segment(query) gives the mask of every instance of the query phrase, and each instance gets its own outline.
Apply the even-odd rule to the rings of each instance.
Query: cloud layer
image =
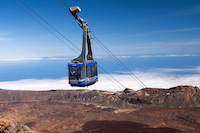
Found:
[[[59,60],[70,60],[76,57],[72,56],[53,56],[51,57],[46,57],[30,58],[13,58],[9,59],[5,58],[1,59],[0,57],[0,63],[11,62],[15,63],[16,62],[27,62],[42,61],[50,61],[54,60],[52,61]],[[200,56],[200,54],[170,54],[156,55],[148,54],[150,55],[145,55],[133,56],[127,55],[117,56],[117,58],[136,58],[134,57],[138,58],[157,57],[189,57]],[[107,56],[95,56],[96,59],[107,58],[109,57]]]
[[[145,55],[135,56],[138,58],[143,58],[156,57],[186,57],[195,56],[199,56],[199,54],[168,54],[164,55]]]
[[[80,87],[71,87],[68,83],[68,79],[67,77],[59,79],[27,79],[15,81],[10,81],[0,82],[0,88],[4,89],[21,90],[41,90],[62,89],[66,89],[70,90],[79,89],[88,89],[92,90],[94,89],[98,90],[115,91],[120,91],[124,89],[126,89],[122,87],[130,88],[134,90],[138,90],[143,88],[143,86],[142,86],[135,81],[131,76],[124,74],[120,75],[114,74],[111,75],[116,79],[116,81],[108,75],[99,74],[99,81],[95,84],[89,87],[84,88]],[[186,70],[180,69],[158,69],[154,71],[141,72],[141,71],[134,72],[134,73],[147,87],[164,88],[168,88],[173,87],[179,85],[189,85],[196,86],[200,87],[199,81],[200,77],[200,67],[198,67],[193,70],[197,73],[195,74],[190,74],[180,75],[170,74],[170,72],[183,71],[193,71],[190,69]],[[120,85],[117,81],[119,81],[123,86]]]

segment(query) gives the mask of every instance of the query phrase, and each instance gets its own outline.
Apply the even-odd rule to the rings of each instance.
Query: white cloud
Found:
[[[117,56],[117,58],[131,58],[131,56],[127,56],[123,55],[125,56]]]
[[[197,28],[190,28],[182,29],[170,30],[167,32],[173,32],[186,31],[196,30],[200,30],[200,27],[195,27]]]
[[[12,39],[1,37],[0,36],[0,41],[8,41]]]
[[[178,42],[158,42],[142,43],[138,43],[126,44],[122,47],[117,46],[110,48],[118,54],[122,54],[120,55],[125,54],[132,55],[134,50],[134,54],[151,54],[155,53],[160,54],[164,54],[175,53],[175,54],[184,52],[185,53],[199,53],[199,49],[198,48],[200,45],[200,41],[198,41],[200,40],[196,41]],[[192,47],[187,47],[190,46]]]
[[[143,58],[156,57],[183,57],[196,56],[200,56],[197,54],[171,54],[167,55],[145,55],[135,56],[139,58]]]
[[[194,6],[193,6],[189,8],[179,11],[171,13],[171,15],[174,15],[176,16],[179,15],[177,16],[182,15],[186,15],[198,13],[200,12],[200,5],[196,5]]]
[[[23,79],[25,80],[10,81],[0,82],[0,84],[1,88],[17,90],[43,90],[60,89],[67,89],[67,84],[66,79]]]
[[[155,56],[149,55],[142,55],[140,56],[135,56],[137,57],[146,58],[153,57]]]
[[[5,59],[0,59],[0,63],[3,62],[1,63],[8,62],[30,62],[34,61],[49,60],[67,60],[72,59],[72,57],[62,56],[57,56],[59,57],[56,56],[54,57],[46,57],[32,58],[19,58]]]
[[[41,58],[16,58],[14,59],[0,59],[0,62],[28,62],[33,61],[44,60]]]
[[[170,55],[166,55],[166,56],[171,57],[179,57],[192,56],[189,54],[183,54],[179,55],[171,54]]]
[[[178,68],[158,68],[153,71],[157,71],[161,73],[170,73],[179,72],[183,72],[196,73],[196,74],[199,73],[200,75],[200,66],[193,68],[180,68],[182,69]]]
[[[195,68],[196,71],[200,73],[200,66],[199,66]]]
[[[144,82],[147,87],[165,88],[168,88],[179,85],[189,85],[196,86],[200,87],[199,83],[200,75],[200,74],[182,75],[174,75],[167,73],[138,73],[138,75],[143,82]]]
[[[156,45],[158,46],[163,45],[161,46],[166,45],[174,45],[172,46],[177,45],[200,45],[200,41],[190,41],[188,42],[157,42],[147,43],[145,44],[152,45]]]
[[[186,42],[174,43],[170,43],[168,44],[175,45],[200,45],[200,41],[195,41],[191,42]]]
[[[196,86],[200,87],[199,81],[200,77],[199,73],[195,74],[179,75],[175,75],[168,73],[166,73],[167,69],[161,69],[158,71],[151,71],[145,72],[137,71],[133,72],[147,87],[164,88],[168,88],[173,87],[179,85],[189,85]],[[72,87],[68,84],[68,80],[66,76],[65,78],[59,79],[27,79],[15,81],[10,81],[0,82],[0,88],[4,89],[21,90],[42,90],[61,89],[66,89],[70,90],[79,89],[83,89],[82,87]],[[118,91],[120,91],[124,89],[119,83],[107,75],[100,74],[99,77],[99,81],[95,84],[91,86],[84,88],[84,89],[97,90]],[[121,75],[113,74],[111,75],[116,79],[124,86],[131,89],[136,90],[142,89],[143,87],[136,82],[131,76],[125,74]],[[168,69],[168,71],[182,71],[184,70],[172,69]],[[199,72],[200,72],[200,67],[193,69]],[[109,77],[109,81],[107,77]]]
[[[156,31],[145,33],[138,34],[134,34],[126,36],[123,37],[126,37],[140,36],[152,35],[155,34],[165,33],[178,32],[191,31],[196,30],[200,30],[200,27],[194,27],[196,28],[191,28],[177,29],[170,30]]]

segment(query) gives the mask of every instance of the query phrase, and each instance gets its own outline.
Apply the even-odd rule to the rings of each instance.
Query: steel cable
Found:
[[[52,34],[58,39],[71,49],[73,51],[78,54],[78,52],[77,52],[67,44],[55,34],[45,26],[39,21],[35,18],[29,13],[18,4],[13,0],[11,0],[11,1],[26,13],[37,22],[48,31]],[[71,44],[77,49],[80,51],[82,51],[77,47],[62,34],[50,24],[38,14],[27,5],[21,0],[18,0],[24,5],[36,15],[42,20],[55,31],[60,35]],[[127,88],[124,86],[116,79],[104,69],[98,65],[100,69],[101,69],[111,77],[124,88]],[[118,86],[116,83],[109,79],[111,81],[116,85]],[[61,5],[60,2],[59,4]],[[104,76],[107,78],[105,75]]]

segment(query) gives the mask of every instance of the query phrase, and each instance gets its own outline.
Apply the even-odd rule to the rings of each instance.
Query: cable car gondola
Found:
[[[74,59],[69,63],[68,64],[69,80],[69,84],[72,86],[78,86],[83,87],[91,85],[97,82],[98,81],[97,62],[94,60],[92,52],[90,37],[90,30],[88,26],[88,24],[85,20],[75,14],[81,11],[80,7],[76,6],[73,7],[69,8],[70,12],[74,17],[76,19],[80,22],[79,26],[83,29],[83,33],[82,50],[80,56]],[[87,56],[86,53],[86,46],[87,48]],[[87,47],[86,45],[87,43]]]

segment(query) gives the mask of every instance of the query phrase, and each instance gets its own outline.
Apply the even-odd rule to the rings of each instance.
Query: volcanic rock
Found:
[[[177,86],[169,89],[151,88],[144,88],[140,90],[136,91],[127,88],[123,91],[119,92],[112,92],[93,90],[62,90],[40,91],[18,91],[4,90],[0,90],[0,100],[1,102],[6,101],[18,101],[30,100],[53,101],[57,101],[78,102],[93,103],[102,106],[110,106],[116,108],[125,108],[123,109],[131,108],[154,107],[172,107],[176,108],[185,107],[195,107],[200,106],[200,91],[198,87],[188,86]]]
[[[20,122],[16,122],[12,121],[11,122],[7,122],[0,120],[0,133],[33,133],[29,128],[29,127]]]
[[[38,91],[24,91],[0,90],[0,119],[12,122],[14,121],[15,125],[20,121],[26,124],[35,133],[65,133],[95,131],[100,132],[109,131],[116,127],[117,131],[127,132],[128,129],[131,133],[136,130],[144,132],[148,130],[150,132],[182,132],[186,133],[190,132],[195,133],[200,133],[200,115],[199,88],[190,86],[177,86],[169,89],[150,88],[146,88],[136,91],[130,89],[126,89],[122,91],[113,92],[94,90],[60,90]],[[1,124],[2,130],[7,129],[5,124]],[[137,126],[139,122],[141,126]]]

